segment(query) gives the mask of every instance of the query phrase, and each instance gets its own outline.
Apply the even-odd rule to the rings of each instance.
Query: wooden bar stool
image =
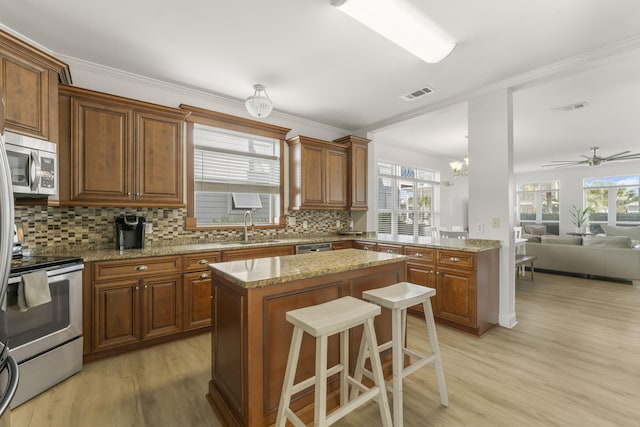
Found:
[[[306,426],[289,407],[292,395],[311,386],[315,386],[314,426],[320,427],[329,426],[373,398],[377,398],[384,427],[391,427],[391,416],[387,399],[379,354],[375,352],[371,359],[373,387],[367,387],[349,375],[349,329],[361,325],[365,326],[360,348],[371,349],[378,348],[373,323],[374,317],[382,313],[379,306],[348,296],[324,303],[287,312],[286,318],[294,327],[275,427],[284,427],[288,418],[296,427]],[[294,382],[302,340],[303,331],[316,338],[316,352],[315,375],[296,384]],[[340,372],[340,408],[326,415],[327,377]],[[340,363],[327,370],[328,336],[340,333]],[[364,393],[349,400],[349,385]]]
[[[434,289],[406,282],[402,282],[382,288],[363,292],[364,299],[375,303],[392,311],[392,340],[379,346],[378,353],[392,347],[393,371],[392,387],[393,391],[393,421],[395,426],[403,426],[403,392],[402,381],[405,376],[409,375],[425,365],[431,364],[435,370],[442,406],[448,406],[448,399],[445,381],[430,298],[436,294]],[[422,355],[406,348],[406,308],[422,303],[432,352],[430,355]],[[361,381],[363,374],[370,377],[371,373],[364,368],[364,361],[370,356],[365,348],[361,345],[354,375],[355,381]],[[404,355],[410,356],[411,362],[410,366],[404,367]],[[357,390],[353,390],[352,397],[357,396]]]

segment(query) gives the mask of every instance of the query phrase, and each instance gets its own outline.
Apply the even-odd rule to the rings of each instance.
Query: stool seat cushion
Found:
[[[391,309],[404,308],[412,306],[421,303],[435,295],[435,289],[407,282],[401,282],[381,288],[366,291],[362,294],[364,299],[375,303],[383,307]]]
[[[331,335],[362,323],[368,319],[380,315],[381,311],[380,306],[349,296],[341,298],[324,303],[304,308],[293,310],[286,313],[286,320],[311,335],[317,337],[323,335]]]

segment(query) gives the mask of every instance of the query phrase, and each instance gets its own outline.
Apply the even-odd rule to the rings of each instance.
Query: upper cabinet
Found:
[[[71,79],[68,66],[62,62],[3,31],[0,30],[0,87],[4,91],[6,99],[6,129],[18,133],[56,142],[58,141],[58,95],[57,88],[58,82],[69,83]]]
[[[184,207],[183,194],[183,128],[186,111],[73,87],[60,85],[60,143],[59,154],[61,174],[59,188],[60,203],[66,205],[136,207]]]
[[[368,208],[367,194],[368,186],[368,147],[370,140],[350,135],[333,141],[336,143],[343,144],[348,147],[349,168],[347,177],[348,197],[348,208],[352,211],[366,211]]]
[[[353,136],[347,136],[330,142],[302,136],[298,136],[287,140],[289,151],[289,181],[290,209],[296,210],[303,209],[327,209],[361,211],[366,211],[368,207],[367,201],[368,147],[369,140]]]
[[[302,136],[297,136],[288,140],[290,165],[289,172],[290,182],[289,186],[290,202],[290,208],[295,210],[302,209],[326,209],[343,210],[347,209],[348,190],[347,185],[348,163],[348,154],[347,147],[343,145]]]

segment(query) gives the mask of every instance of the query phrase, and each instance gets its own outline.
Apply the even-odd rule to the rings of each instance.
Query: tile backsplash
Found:
[[[56,246],[85,246],[95,248],[115,248],[115,229],[114,218],[123,214],[144,216],[147,223],[153,224],[153,232],[145,236],[145,246],[198,243],[242,239],[242,230],[195,231],[185,230],[186,209],[71,207],[19,206],[15,210],[15,222],[21,224],[24,233],[23,247],[30,250],[51,249]],[[305,235],[332,234],[338,231],[337,220],[341,223],[340,229],[346,229],[351,218],[349,212],[339,211],[289,211],[286,216],[287,224],[285,228],[264,230],[254,229],[254,238],[294,237]],[[295,222],[294,226],[288,225]]]

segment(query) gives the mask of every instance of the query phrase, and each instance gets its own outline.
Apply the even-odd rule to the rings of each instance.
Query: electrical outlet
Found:
[[[340,220],[336,220],[336,228],[340,229],[341,225],[341,221]]]
[[[492,219],[492,228],[495,229],[499,229],[500,227],[500,219],[496,217]]]
[[[296,218],[292,216],[291,216],[287,218],[289,219],[288,220],[289,226],[293,226],[292,227],[296,225]]]
[[[476,232],[479,233],[483,233],[484,231],[484,227],[483,223],[477,223],[476,228]]]
[[[308,224],[306,220],[303,220],[303,229],[307,229],[308,228]]]
[[[152,234],[153,232],[153,224],[151,223],[145,223],[145,234]]]

